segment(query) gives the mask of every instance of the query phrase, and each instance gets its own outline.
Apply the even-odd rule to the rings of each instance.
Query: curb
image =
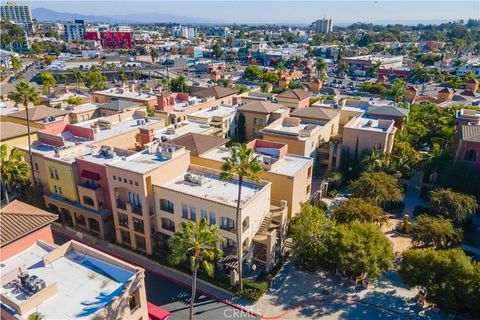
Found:
[[[172,278],[159,272],[143,266],[136,262],[134,262],[107,251],[105,249],[94,246],[95,249],[117,258],[133,265],[138,266],[151,273],[173,282],[177,284],[187,288],[191,288],[192,286],[180,280]],[[201,289],[197,289],[197,292],[209,297],[217,301],[237,309],[254,316],[262,319],[264,317],[262,315],[254,311],[232,302],[218,297]],[[91,246],[91,244],[83,240],[82,239],[78,240],[64,232],[52,228],[52,232],[64,237],[70,239],[80,242],[86,245]],[[176,273],[186,276],[186,274],[184,274],[179,271],[173,271]],[[205,285],[207,282],[200,279]],[[162,265],[162,267],[168,268],[170,270],[171,268],[166,267]],[[157,263],[159,262],[152,261],[152,263]],[[210,285],[210,283],[207,284]]]

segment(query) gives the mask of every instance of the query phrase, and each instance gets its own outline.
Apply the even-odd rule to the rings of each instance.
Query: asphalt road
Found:
[[[170,312],[171,316],[168,320],[183,320],[188,319],[189,313],[190,288],[183,286],[165,278],[160,275],[147,271],[145,271],[146,292],[148,301]],[[259,319],[251,315],[242,312],[226,304],[217,301],[210,297],[197,293],[194,309],[194,319],[199,320],[242,319]],[[56,244],[61,245],[69,240],[54,233],[54,240]]]

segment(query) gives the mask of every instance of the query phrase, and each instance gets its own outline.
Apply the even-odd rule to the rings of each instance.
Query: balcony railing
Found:
[[[126,210],[126,202],[122,200],[118,199],[117,198],[116,203],[117,208],[121,209]]]
[[[82,186],[89,189],[95,190],[101,188],[101,185],[97,184],[94,184],[86,182],[84,183],[82,183],[81,186]]]
[[[220,229],[227,231],[234,232],[236,230],[235,226],[221,225],[220,224]]]
[[[143,223],[139,222],[134,222],[133,224],[134,226],[134,230],[137,232],[144,233],[144,227]]]
[[[122,218],[124,219],[120,219],[119,222],[120,226],[127,227],[127,228],[129,227],[128,220],[127,218]]]
[[[142,209],[142,207],[140,206],[136,206],[132,204],[131,205],[131,211],[136,214],[141,215],[143,214]]]
[[[162,223],[162,228],[166,230],[173,231],[171,232],[175,232],[175,225],[170,224],[166,223]]]

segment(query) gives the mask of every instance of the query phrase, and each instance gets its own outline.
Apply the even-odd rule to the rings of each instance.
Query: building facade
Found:
[[[64,36],[66,41],[81,41],[85,40],[85,25],[83,20],[75,20],[72,22],[68,22],[64,24]]]
[[[25,28],[29,33],[35,33],[35,27],[33,23],[31,9],[29,4],[20,4],[12,2],[7,2],[0,5],[0,16],[2,20],[12,21],[14,23]]]

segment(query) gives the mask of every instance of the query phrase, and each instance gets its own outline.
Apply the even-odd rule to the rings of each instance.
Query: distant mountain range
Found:
[[[75,13],[59,12],[44,8],[36,8],[31,11],[34,18],[40,21],[58,22],[62,22],[76,20],[83,20],[87,22],[97,23],[101,22],[110,23],[170,23],[193,24],[213,24],[219,22],[207,19],[158,13],[135,13],[122,15],[102,16],[77,14]]]

